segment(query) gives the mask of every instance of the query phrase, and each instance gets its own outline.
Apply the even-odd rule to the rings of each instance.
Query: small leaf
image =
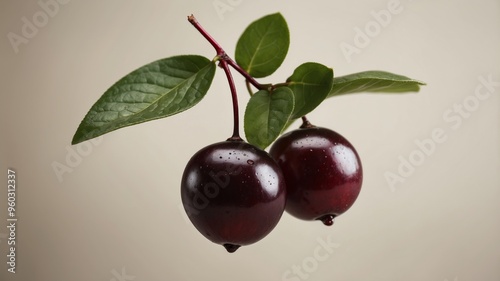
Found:
[[[365,71],[335,78],[333,86],[328,96],[331,97],[346,94],[365,92],[384,93],[393,93],[416,92],[420,91],[420,85],[425,85],[425,83],[420,81],[409,78],[404,76],[383,71]]]
[[[332,87],[333,81],[333,71],[332,69],[317,63],[309,62],[303,64],[296,68],[292,76],[287,79],[288,87],[293,91],[295,99],[295,109],[292,118],[294,119],[302,117],[317,107],[328,95]]]
[[[283,62],[287,54],[290,42],[290,37],[287,24],[283,16],[279,13],[275,13],[261,18],[250,24],[245,30],[237,42],[235,57],[236,62],[252,76],[256,78],[260,78],[268,76],[275,72]]]
[[[271,93],[265,90],[262,90],[252,95],[247,105],[244,118],[244,124],[245,134],[248,142],[261,148],[264,149],[269,145],[281,134],[289,120],[294,108],[294,96],[291,90],[286,87],[279,87]]]
[[[88,140],[120,128],[173,115],[188,109],[195,105],[204,97],[210,86],[215,73],[215,63],[203,57],[194,55],[187,55],[162,59],[143,66],[125,76],[108,89],[91,108],[79,126],[72,140],[72,145],[83,141]]]

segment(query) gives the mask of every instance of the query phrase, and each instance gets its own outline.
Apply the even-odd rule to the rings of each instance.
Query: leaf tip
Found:
[[[84,141],[84,139],[82,139],[78,131],[77,131],[73,137],[71,141],[71,145],[75,145],[80,143]]]

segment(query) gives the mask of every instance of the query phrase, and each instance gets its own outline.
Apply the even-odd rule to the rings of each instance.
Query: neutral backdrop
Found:
[[[327,280],[433,281],[500,280],[500,137],[499,133],[500,79],[500,4],[498,0],[467,1],[447,0],[434,1],[388,0],[286,1],[239,0],[181,1],[127,0],[85,1],[0,1],[1,109],[0,183],[0,280],[32,281],[99,280],[103,281],[158,280]],[[197,107],[173,117],[125,128],[73,147],[69,143],[84,114],[108,87],[133,69],[157,59],[182,54],[200,54],[212,59],[216,52],[185,19],[192,12],[232,56],[239,34],[253,20],[278,11],[285,16],[291,32],[291,47],[282,68],[261,82],[283,82],[301,62],[314,61],[333,67],[337,76],[365,70],[380,69],[405,75],[428,83],[419,93],[400,95],[360,94],[328,99],[308,117],[315,123],[341,133],[355,145],[363,161],[365,176],[362,192],[354,206],[331,227],[295,219],[286,213],[272,233],[259,242],[231,254],[207,240],[188,222],[180,201],[180,179],[186,162],[199,148],[231,136],[232,116],[229,92],[223,73],[218,70],[209,93]],[[16,274],[7,273],[7,168],[17,171]],[[236,77],[242,107],[248,101],[242,78]],[[375,21],[389,6],[398,9],[382,22]],[[347,56],[341,48],[348,44],[359,50]],[[329,242],[329,249],[318,248]]]

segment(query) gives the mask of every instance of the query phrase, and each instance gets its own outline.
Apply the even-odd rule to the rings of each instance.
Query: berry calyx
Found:
[[[223,245],[228,252],[234,252],[241,246],[255,243],[263,238],[272,231],[279,221],[284,211],[286,196],[286,190],[284,178],[278,165],[267,153],[243,141],[224,141],[204,147],[189,160],[182,176],[181,189],[182,202],[189,218],[199,232],[212,242]]]
[[[339,216],[350,208],[358,197],[362,183],[362,168],[360,159],[357,152],[349,141],[339,134],[329,129],[315,126],[304,118],[304,124],[298,129],[282,135],[271,147],[270,154],[278,163],[282,170],[287,185],[287,198],[286,211],[295,217],[305,220],[320,220],[326,225],[332,225],[335,217]]]

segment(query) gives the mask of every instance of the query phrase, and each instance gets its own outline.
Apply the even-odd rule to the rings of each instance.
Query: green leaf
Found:
[[[404,76],[383,71],[365,71],[335,78],[333,86],[328,96],[331,97],[346,94],[365,92],[382,93],[393,93],[416,92],[420,91],[420,85],[425,85],[425,83],[420,81],[409,78]]]
[[[292,118],[300,118],[313,110],[327,97],[332,87],[333,81],[333,71],[332,69],[317,63],[309,62],[303,64],[296,68],[293,74],[287,79],[288,87],[293,91],[295,98],[295,107]]]
[[[91,108],[79,126],[72,140],[72,144],[76,144],[110,132],[120,128],[173,115],[188,109],[195,105],[204,97],[210,86],[216,70],[215,63],[204,57],[192,55],[178,56],[162,59],[143,66],[125,76],[108,89]]]
[[[293,111],[294,105],[294,96],[291,90],[286,87],[280,87],[271,93],[265,90],[262,90],[252,95],[247,105],[244,118],[244,124],[245,134],[248,142],[261,148],[264,149],[274,141],[283,131]]]
[[[261,18],[250,24],[245,30],[237,42],[235,57],[236,62],[254,78],[260,78],[268,76],[275,72],[283,62],[287,54],[290,42],[290,37],[287,24],[283,16],[279,13],[275,13]]]

